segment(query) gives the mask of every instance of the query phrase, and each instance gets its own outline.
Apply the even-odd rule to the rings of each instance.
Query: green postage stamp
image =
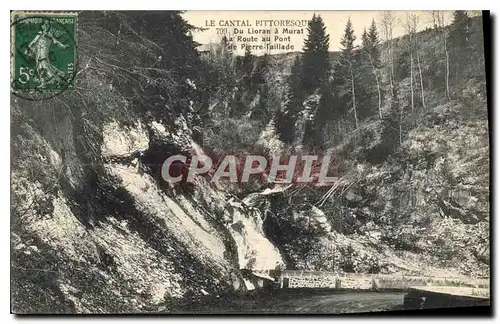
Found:
[[[17,11],[11,13],[11,87],[13,92],[26,98],[34,98],[63,92],[74,88],[74,83],[76,64],[76,32],[77,14],[65,12],[27,12]]]

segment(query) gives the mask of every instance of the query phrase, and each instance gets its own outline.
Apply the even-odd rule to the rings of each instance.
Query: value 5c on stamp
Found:
[[[76,64],[76,29],[77,13],[41,12],[28,12],[16,11],[11,14],[11,87],[13,92],[28,99],[41,98],[73,89]]]

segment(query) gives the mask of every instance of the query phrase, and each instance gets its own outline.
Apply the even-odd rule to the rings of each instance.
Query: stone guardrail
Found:
[[[280,288],[328,288],[367,289],[407,289],[414,286],[450,286],[463,287],[490,288],[489,279],[481,279],[461,277],[437,277],[415,276],[392,274],[377,274],[347,273],[329,272],[305,270],[267,270],[259,272],[264,276],[276,278],[279,284]]]

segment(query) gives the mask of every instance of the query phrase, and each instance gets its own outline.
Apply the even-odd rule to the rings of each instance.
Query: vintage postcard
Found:
[[[432,308],[451,313],[484,314],[490,312],[490,150],[487,95],[489,12],[463,11],[15,11],[11,12],[11,312],[15,314],[257,314],[423,313]]]

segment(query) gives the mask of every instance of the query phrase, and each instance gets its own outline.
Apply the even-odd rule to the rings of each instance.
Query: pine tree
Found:
[[[304,90],[311,92],[318,88],[321,83],[324,79],[331,67],[330,65],[328,49],[329,49],[329,36],[326,32],[326,27],[321,17],[314,14],[312,20],[309,21],[307,32],[309,33],[304,43],[303,51],[304,55],[303,60],[303,67],[301,75]]]
[[[378,39],[373,40],[373,38],[365,29],[362,36],[361,58],[359,63],[358,74],[360,74],[358,85],[358,87],[361,100],[359,100],[360,106],[359,112],[360,114],[360,118],[368,117],[373,114],[374,107],[378,107],[378,112],[379,118],[382,118],[382,99],[381,88],[379,80],[377,68],[378,66],[373,57],[376,47]],[[371,28],[376,37],[376,28],[374,33],[372,26]]]
[[[320,151],[324,148],[325,140],[324,136],[325,132],[325,128],[327,125],[328,121],[335,120],[339,117],[336,113],[334,105],[334,97],[331,83],[325,80],[320,86],[319,91],[320,98],[318,106],[313,119],[311,121],[307,121],[304,136],[304,145],[314,151]]]
[[[252,73],[251,80],[251,85],[253,89],[256,89],[256,87],[266,82],[266,76],[268,72],[269,68],[270,58],[269,54],[265,53],[262,57],[258,58],[257,62],[256,67]]]
[[[271,93],[270,88],[268,83],[264,83],[260,90],[258,103],[252,112],[251,117],[252,119],[260,121],[263,125],[267,123],[270,112]]]
[[[364,31],[363,29],[362,38],[362,47],[367,50],[371,49],[369,47],[370,44],[368,43],[370,42],[368,38],[368,34],[365,27]]]
[[[171,76],[176,75],[194,82],[200,88],[204,88],[204,74],[199,72],[204,68],[196,48],[199,44],[193,41],[191,32],[196,28],[188,23],[182,16],[180,11],[137,11],[124,13],[120,19],[126,19],[128,27],[122,30],[133,29],[141,35],[141,39],[147,40],[161,49],[162,54],[154,64],[158,71],[163,70],[168,71]],[[205,117],[208,104],[201,91],[193,92],[190,86],[185,82],[172,82],[165,80],[165,84],[169,84],[165,92],[158,100],[152,96],[160,91],[157,87],[147,86],[144,94],[151,95],[148,107],[151,113],[157,117],[170,118],[169,114],[165,108],[166,101],[173,100],[167,104],[177,112],[186,114],[189,109],[191,100],[202,103],[196,112]],[[135,59],[130,59],[126,64],[134,65]],[[171,93],[177,93],[177,96],[170,96]],[[103,26],[106,31],[108,26]]]
[[[344,104],[349,107],[353,112],[356,128],[358,128],[359,122],[358,113],[356,105],[356,84],[354,66],[355,68],[356,63],[355,61],[357,57],[355,54],[356,47],[354,44],[356,38],[350,18],[349,17],[344,30],[344,34],[340,42],[342,47],[341,49],[340,70],[340,75],[343,80],[343,86],[341,90],[342,96],[344,99]]]
[[[469,36],[470,30],[469,32],[470,26],[469,27],[470,19],[466,11],[459,10],[454,12],[453,19],[453,25],[451,26],[450,37],[450,41],[452,49],[464,50],[468,47],[468,43],[470,35]]]
[[[251,79],[253,67],[253,63],[254,57],[251,50],[249,46],[248,45],[245,49],[245,54],[242,59],[241,64],[241,70],[243,75],[242,82],[245,89],[250,89],[251,85]]]
[[[231,54],[232,54],[232,45],[230,41],[229,40],[226,35],[224,35],[221,40],[221,45],[224,50]]]
[[[469,17],[467,13],[467,11],[457,10],[458,11],[454,11],[453,18],[453,24],[457,25],[455,26],[458,27],[467,27],[470,18]]]
[[[380,51],[379,44],[380,46],[380,41],[377,28],[376,25],[375,20],[372,20],[372,22],[368,31],[367,38],[368,36],[369,43],[368,41],[371,56],[373,61],[373,66],[374,64],[375,68],[379,68],[380,66]]]
[[[234,114],[230,105],[237,80],[238,74],[236,67],[235,58],[230,49],[227,37],[223,37],[218,44],[211,44],[209,54],[203,57],[205,64],[205,74],[207,87],[205,90],[210,95],[219,99],[217,105],[212,108],[210,112],[212,118],[220,118],[227,120],[229,116]]]
[[[309,24],[308,32],[308,37],[305,41],[304,46],[304,61],[302,73],[302,83],[304,91],[308,94],[318,91],[320,96],[320,100],[319,105],[314,112],[312,118],[305,121],[305,126],[303,139],[303,144],[311,149],[320,149],[323,145],[323,136],[327,122],[333,118],[332,95],[332,90],[329,84],[329,79],[331,67],[328,50],[329,48],[329,36],[326,32],[326,28],[321,17],[314,15]]]
[[[283,121],[277,125],[278,132],[281,140],[287,143],[292,143],[294,139],[295,125],[298,115],[302,108],[302,103],[307,96],[320,88],[320,92],[325,92],[325,101],[327,97],[327,92],[321,90],[328,81],[328,78],[331,67],[329,56],[329,36],[326,32],[326,27],[321,17],[314,14],[308,25],[308,35],[303,47],[303,56],[302,61],[297,57],[294,63],[288,83],[289,86],[288,99],[284,112],[278,116]],[[306,122],[306,130],[304,136],[304,142],[315,143],[319,143],[319,139],[314,135],[325,131],[323,128],[328,119],[331,119],[331,113],[328,112],[331,102],[320,105],[317,110],[313,121]]]
[[[276,127],[280,140],[288,144],[292,143],[294,139],[295,125],[304,95],[303,92],[301,80],[302,62],[299,56],[296,56],[293,64],[291,68],[291,72],[287,81],[288,86],[287,101],[285,108],[283,112],[280,111],[275,115]]]
[[[349,18],[346,24],[346,26],[344,30],[344,34],[341,40],[340,44],[342,45],[342,49],[341,54],[342,54],[342,58],[346,60],[351,59],[354,55],[354,49],[355,51],[356,47],[354,44],[356,37],[354,34],[354,30],[350,18]]]
[[[248,45],[245,49],[244,57],[243,60],[244,66],[248,66],[252,61],[253,57],[253,55],[249,46]]]
[[[385,117],[384,115],[381,138],[382,146],[379,150],[381,156],[387,156],[393,153],[402,141],[402,113],[400,103],[398,97],[398,89],[397,84],[395,84],[391,95],[391,101],[390,108],[388,113]]]
[[[297,55],[294,60],[294,62],[291,68],[290,74],[288,80],[289,90],[289,97],[303,98],[302,89],[301,75],[302,67],[302,62],[301,57]]]
[[[249,103],[255,95],[258,89],[252,87],[252,77],[254,62],[255,58],[250,49],[250,47],[246,47],[244,55],[236,58],[238,63],[238,76],[241,76],[238,81],[236,87],[236,91],[234,92],[231,104],[230,117],[235,118],[239,118],[244,115],[248,113],[248,107]]]
[[[469,42],[470,34],[470,19],[466,11],[455,11],[453,17],[453,23],[450,27],[449,39],[450,47],[450,59],[453,64],[452,67],[454,71],[453,75],[457,84],[461,77],[469,71],[464,67],[470,66],[467,61],[470,57],[471,53],[470,54],[471,47]]]
[[[247,46],[242,60],[242,69],[243,75],[249,79],[252,72],[253,68],[254,55],[252,53],[250,49],[251,48]]]

